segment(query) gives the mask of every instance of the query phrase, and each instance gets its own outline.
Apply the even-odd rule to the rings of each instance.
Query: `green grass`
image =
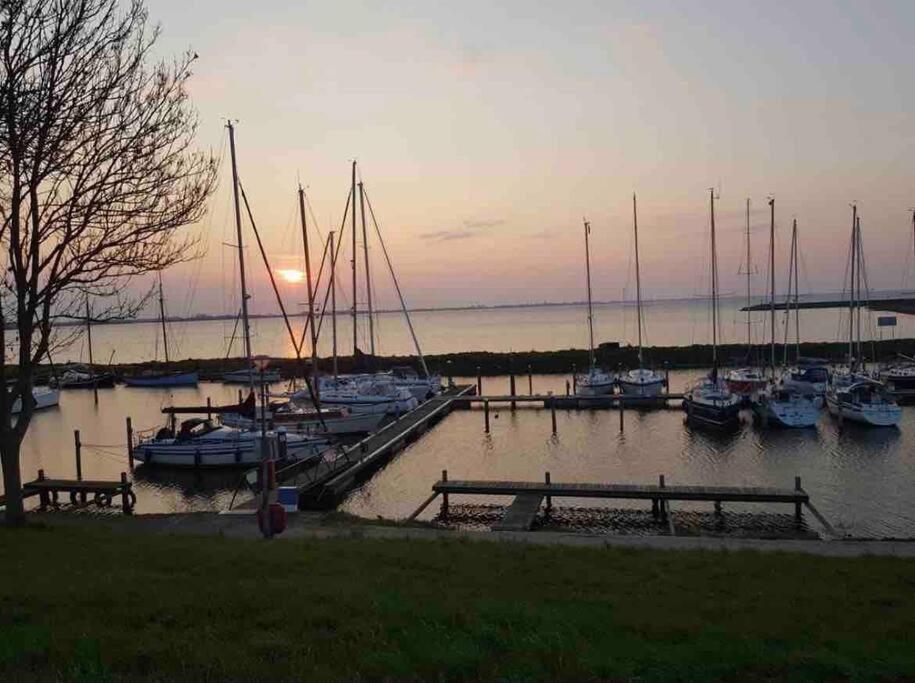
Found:
[[[908,680],[915,676],[915,562],[890,558],[831,559],[785,554],[686,552],[527,546],[472,542],[344,539],[270,542],[129,533],[77,526],[0,531],[0,680],[403,680],[740,680]]]

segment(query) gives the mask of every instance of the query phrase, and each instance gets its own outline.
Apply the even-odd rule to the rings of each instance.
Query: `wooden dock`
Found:
[[[576,409],[600,409],[626,407],[670,408],[669,401],[682,401],[684,393],[664,393],[653,397],[639,397],[614,394],[590,396],[580,395],[562,395],[544,394],[522,395],[471,395],[454,398],[455,407],[467,408],[474,404],[490,405],[495,404],[524,405],[537,408]],[[675,408],[680,409],[679,404],[675,404]]]
[[[442,495],[442,515],[447,516],[450,496],[458,494],[473,495],[514,496],[514,500],[507,510],[503,520],[493,529],[514,530],[529,530],[545,497],[549,510],[553,497],[642,500],[651,501],[653,516],[666,519],[670,501],[705,501],[713,503],[716,514],[721,514],[723,503],[728,502],[793,504],[795,508],[795,520],[800,523],[802,506],[806,506],[830,536],[835,536],[835,531],[811,503],[809,495],[801,486],[800,477],[795,477],[795,488],[667,485],[662,474],[657,485],[602,483],[566,483],[552,482],[548,472],[542,482],[522,481],[452,480],[447,479],[447,471],[443,471],[443,478],[432,486],[433,495],[408,519],[415,519],[437,496]]]
[[[59,505],[61,494],[69,494],[69,502],[75,506],[86,506],[90,501],[99,507],[106,508],[119,498],[122,510],[125,514],[131,514],[136,504],[136,496],[132,490],[132,484],[127,480],[126,473],[122,473],[120,481],[53,479],[45,477],[44,470],[38,470],[38,477],[34,480],[23,484],[22,491],[23,500],[36,496],[40,497],[40,510]],[[0,508],[5,506],[6,496],[0,496]]]
[[[295,486],[299,492],[300,507],[326,507],[334,504],[359,481],[396,455],[409,443],[423,435],[428,429],[451,411],[455,400],[471,393],[476,389],[473,385],[457,385],[449,388],[439,396],[432,398],[353,445],[342,449],[315,466],[294,464],[277,471],[277,481],[280,486]],[[236,507],[243,509],[256,507],[256,503],[250,500]]]

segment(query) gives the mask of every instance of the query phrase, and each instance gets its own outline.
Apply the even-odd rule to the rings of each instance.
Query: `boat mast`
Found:
[[[584,228],[586,259],[586,270],[588,318],[589,332],[589,366],[592,371],[595,365],[593,322],[592,293],[591,289],[590,256],[589,245],[590,223],[584,219]]]
[[[93,356],[91,326],[91,315],[88,292],[85,296],[86,326],[88,350],[89,368],[91,374],[94,363]]]
[[[370,272],[367,233],[365,208],[364,197],[364,187],[362,181],[358,182],[361,215],[363,242],[364,262],[367,297],[367,307],[369,327],[370,353],[373,359],[375,355],[375,343],[374,330],[373,307]]]
[[[638,241],[637,212],[636,193],[633,193],[633,217],[634,237],[635,259],[636,290],[637,298],[637,317],[638,339],[638,352],[639,370],[643,369],[643,350],[642,327],[642,309],[640,279],[639,246]]]
[[[300,185],[298,189],[298,195],[305,262],[308,311],[307,324],[310,328],[311,348],[311,372],[313,389],[319,399],[318,376],[317,336],[314,315],[314,292],[312,277],[305,205],[305,197],[304,190]]]
[[[160,313],[160,321],[162,329],[165,361],[166,365],[170,362],[169,356],[167,332],[163,290],[161,272],[160,270],[158,280],[158,289],[159,297],[158,297]],[[87,300],[87,317],[88,315],[88,298]]]
[[[776,293],[775,288],[775,232],[774,209],[775,201],[774,197],[769,197],[770,215],[770,312],[771,334],[771,368],[772,378],[774,381],[776,370],[776,325],[775,302]]]
[[[795,217],[792,227],[791,245],[789,253],[788,279],[786,299],[786,310],[783,355],[783,362],[786,366],[788,362],[788,347],[792,302],[794,303],[796,339],[796,358],[800,358],[799,305],[799,300],[797,236],[797,221]]]
[[[710,261],[711,275],[712,332],[713,359],[712,376],[713,381],[717,381],[718,359],[717,339],[718,325],[717,278],[716,235],[715,231],[714,194],[714,188],[710,188],[710,241],[711,257]]]
[[[352,231],[352,294],[353,298],[352,303],[353,350],[354,362],[357,350],[357,258],[356,205],[355,207],[356,189],[356,162],[355,159],[352,163],[351,192],[353,198],[351,215],[352,221],[351,227]]]
[[[338,378],[338,358],[337,339],[336,274],[335,270],[336,262],[336,252],[334,246],[334,241],[335,231],[329,231],[329,240],[331,260],[330,267],[330,281],[329,283],[331,294],[332,344],[333,370],[334,379]]]
[[[746,323],[747,331],[747,360],[749,364],[752,354],[752,339],[751,318],[752,314],[750,308],[751,304],[751,247],[750,224],[750,205],[751,201],[748,197],[746,200],[746,273],[747,317]]]
[[[863,360],[863,355],[861,350],[862,338],[861,318],[862,300],[862,288],[864,264],[861,233],[860,216],[857,217],[856,245],[857,263],[856,296],[856,312],[855,312],[857,332],[856,337],[856,357]]]
[[[248,296],[246,282],[240,201],[239,200],[239,183],[237,169],[234,129],[232,122],[228,120],[227,125],[229,133],[230,149],[233,183],[233,191],[237,241],[241,294],[241,305],[246,365],[249,375],[250,385],[253,392],[254,378],[251,357],[251,347],[250,326],[248,310]]]
[[[794,304],[795,320],[796,342],[796,359],[800,358],[800,332],[799,321],[800,317],[799,308],[799,249],[797,235],[797,221],[795,217],[793,221],[792,240],[792,245],[794,264]]]
[[[854,372],[855,367],[854,348],[854,322],[855,300],[855,273],[856,263],[857,241],[856,237],[857,229],[857,207],[855,203],[852,206],[853,211],[852,226],[850,276],[849,313],[849,368],[850,372]]]

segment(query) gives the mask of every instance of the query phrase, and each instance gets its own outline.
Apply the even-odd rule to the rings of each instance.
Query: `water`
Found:
[[[544,351],[587,347],[586,309],[580,304],[544,306],[416,312],[411,315],[424,352],[434,354],[481,350],[497,352],[540,350]],[[708,304],[700,299],[652,302],[645,307],[645,345],[672,346],[711,342]],[[133,363],[163,357],[160,326],[155,322],[124,325],[104,325],[93,328],[94,359],[99,362]],[[234,319],[170,323],[170,354],[173,359],[226,357],[233,335]],[[635,344],[636,336],[634,305],[602,304],[595,306],[595,341],[616,341]],[[294,350],[282,319],[255,319],[252,323],[253,346],[256,353],[279,357],[294,357]],[[847,329],[839,310],[814,309],[802,312],[801,331],[803,341],[834,341],[844,339]],[[378,355],[414,354],[413,344],[401,313],[382,313],[376,321]],[[746,314],[739,312],[743,299],[723,299],[721,306],[722,343],[746,341]],[[351,318],[342,314],[337,321],[340,354],[351,354],[352,340]],[[886,336],[915,337],[915,317],[899,316],[898,328],[886,328]],[[84,340],[55,355],[55,362],[88,360]],[[752,330],[755,344],[768,341],[768,314],[755,312]],[[332,350],[330,319],[321,331],[320,354],[327,357]],[[365,323],[360,323],[359,348],[369,350]],[[778,339],[783,339],[783,313],[778,313]],[[236,334],[231,356],[243,355]],[[300,332],[305,319],[297,318],[292,326]]]
[[[490,435],[483,434],[483,416],[479,409],[455,411],[343,501],[342,510],[366,517],[404,518],[429,495],[431,485],[446,468],[451,478],[537,480],[548,470],[555,481],[652,483],[663,473],[670,484],[791,486],[798,475],[820,511],[842,532],[869,537],[915,537],[915,454],[909,445],[915,430],[915,406],[905,408],[900,429],[876,430],[848,424],[841,434],[835,421],[824,412],[817,429],[798,431],[759,430],[747,418],[740,433],[721,435],[686,429],[680,410],[625,411],[625,430],[621,435],[617,411],[557,411],[558,437],[552,438],[549,410],[520,408],[513,413],[506,408],[493,409]],[[23,446],[23,476],[31,479],[41,467],[51,476],[74,477],[73,429],[81,429],[84,478],[116,479],[127,468],[125,418],[131,415],[136,431],[155,429],[165,423],[160,408],[166,404],[203,405],[209,395],[215,404],[236,401],[238,387],[203,382],[198,388],[149,390],[121,387],[100,390],[98,406],[87,391],[63,391],[60,406],[37,414]],[[138,514],[226,509],[242,473],[159,470],[139,466],[134,477],[138,499]],[[533,391],[564,393],[566,376],[533,376]],[[583,508],[627,506],[617,501],[557,500],[557,506]],[[731,506],[725,511],[791,513],[786,506]],[[507,377],[483,379],[485,393],[508,393]],[[679,391],[700,372],[671,372],[672,391]],[[674,509],[708,513],[710,505],[677,503]],[[578,516],[572,526],[595,529],[603,522]],[[484,505],[508,501],[488,498],[453,501]],[[518,392],[527,392],[527,378],[518,378]],[[430,519],[436,512],[431,508],[422,517]]]

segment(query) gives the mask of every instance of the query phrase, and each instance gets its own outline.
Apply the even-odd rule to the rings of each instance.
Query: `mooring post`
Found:
[[[207,418],[208,420],[212,418],[211,403],[211,398],[208,396],[206,401],[207,405]]]
[[[510,394],[512,398],[510,404],[510,408],[513,412],[516,408],[516,403],[514,399],[516,395],[516,387],[515,376],[512,369],[509,376],[510,384]]]
[[[667,510],[666,499],[661,499],[659,502],[660,515],[662,520],[665,520],[667,517]],[[662,473],[659,477],[659,488],[664,490],[665,486],[665,477]]]
[[[43,509],[49,505],[49,495],[47,491],[42,488],[39,492],[40,507]],[[41,482],[45,480],[45,474],[43,469],[39,469],[37,476],[37,481]]]
[[[127,448],[129,468],[132,473],[134,469],[133,436],[132,421],[130,416],[126,416],[126,423]]]
[[[76,471],[76,476],[78,481],[82,481],[83,478],[82,473],[81,450],[82,443],[81,445],[80,430],[74,430],[75,459]],[[87,497],[85,492],[80,492],[79,497],[81,504],[85,505]]]
[[[129,495],[130,487],[127,481],[127,475],[123,471],[120,476],[121,484],[122,510],[124,514],[132,514],[132,508],[130,504]]]
[[[549,400],[551,413],[552,433],[554,436],[557,435],[557,424],[556,409],[555,400],[551,395]]]
[[[547,516],[551,513],[552,503],[552,499],[551,495],[546,495],[546,504],[545,511]],[[551,484],[551,476],[549,470],[545,474],[545,483],[548,488]]]
[[[449,508],[449,494],[445,491],[442,495],[441,517],[445,518],[447,517]],[[442,470],[442,482],[445,483],[448,481],[447,470]]]
[[[625,412],[624,402],[621,395],[618,400],[619,408],[619,431],[622,433],[624,430],[624,410]]]
[[[721,501],[714,501],[714,512],[715,516],[721,516],[722,512],[722,505]]]
[[[489,399],[484,399],[483,403],[484,411],[484,430],[486,434],[490,433],[490,422],[489,403]]]
[[[801,520],[801,502],[795,502],[795,519],[797,524],[800,524]],[[801,484],[801,479],[798,475],[795,478],[795,491],[799,493],[802,489]]]
[[[667,394],[671,393],[670,392],[669,371],[669,363],[665,361],[664,365],[665,375],[665,389]]]
[[[242,397],[242,390],[240,389],[238,389],[238,403],[241,404],[243,400]]]
[[[577,373],[576,364],[572,363],[572,393],[577,395]]]
[[[477,395],[482,397],[482,380],[481,367],[477,365],[476,371],[477,369]]]
[[[569,380],[565,380],[565,395],[568,396],[570,395],[570,384]]]
[[[532,374],[532,368],[530,364],[529,363],[527,367],[528,373],[529,395],[533,395]]]

